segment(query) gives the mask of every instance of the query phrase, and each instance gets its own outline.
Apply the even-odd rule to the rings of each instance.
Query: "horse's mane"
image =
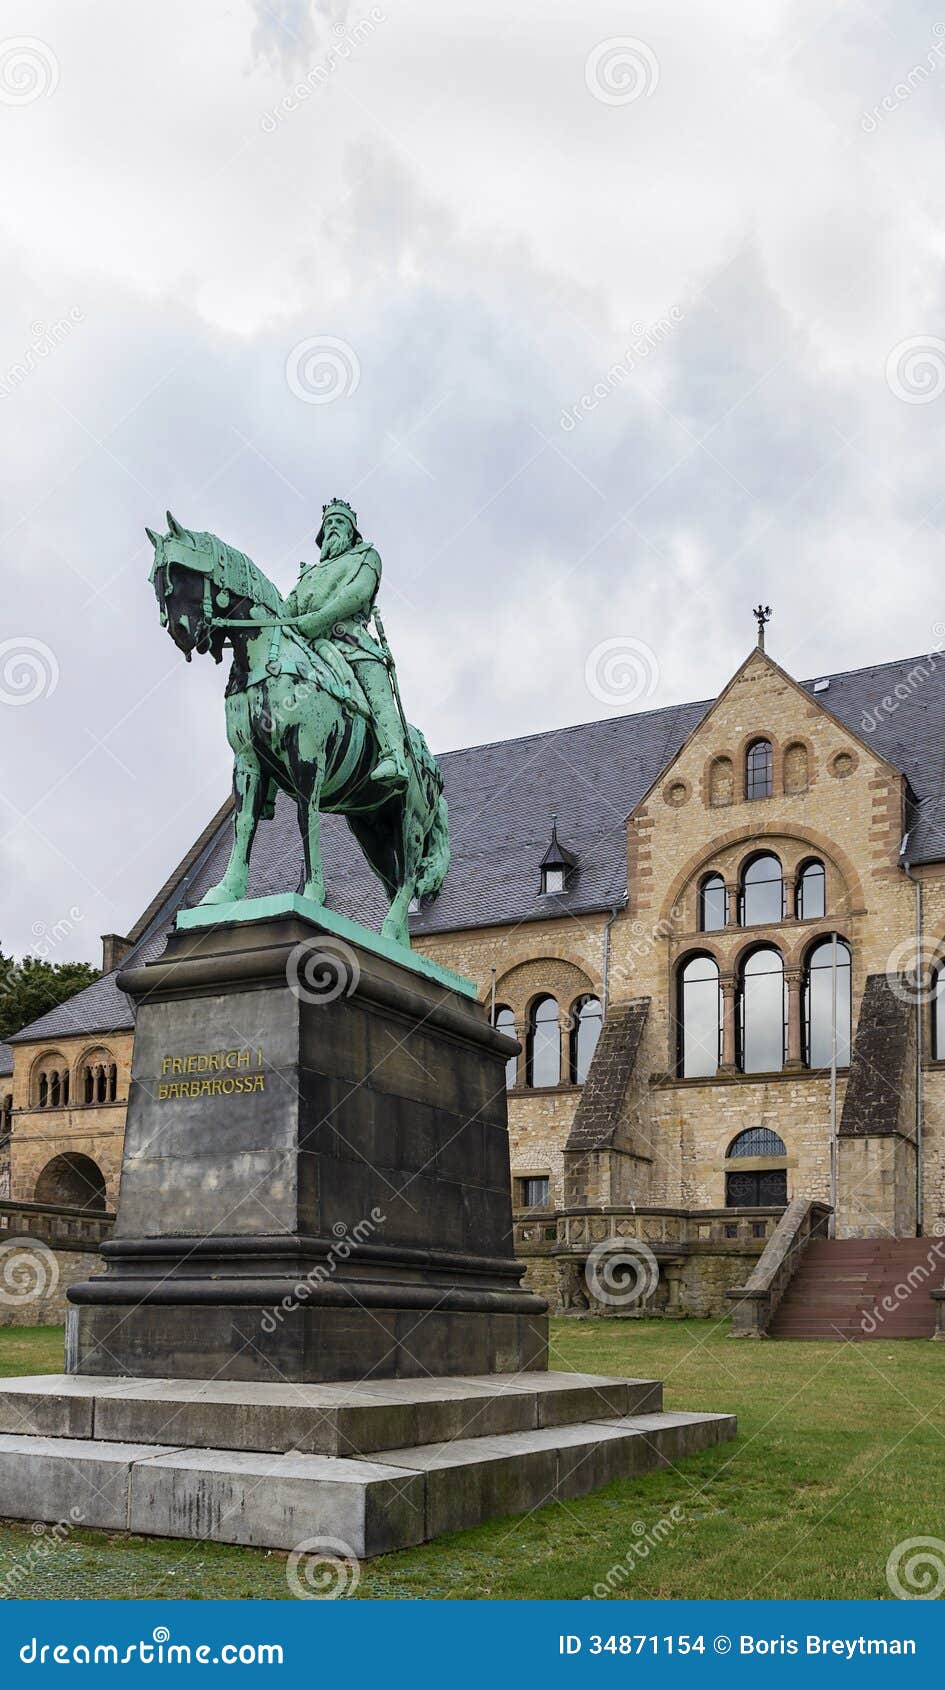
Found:
[[[217,584],[225,587],[237,598],[244,598],[273,612],[280,612],[284,607],[284,600],[278,588],[249,557],[210,533],[190,531],[200,550],[210,552],[216,566]]]

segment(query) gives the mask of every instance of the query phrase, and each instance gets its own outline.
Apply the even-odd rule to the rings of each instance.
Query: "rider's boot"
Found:
[[[386,672],[380,664],[360,663],[359,677],[372,709],[380,756],[371,773],[371,779],[386,785],[395,791],[401,791],[407,786],[409,777],[404,745],[403,728]]]

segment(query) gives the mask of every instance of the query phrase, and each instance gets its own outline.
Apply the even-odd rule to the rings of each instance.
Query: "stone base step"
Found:
[[[661,1382],[559,1372],[367,1381],[335,1384],[297,1384],[51,1375],[0,1380],[0,1432],[144,1444],[349,1457],[371,1455],[380,1450],[494,1436],[659,1411],[662,1406]]]
[[[654,1412],[387,1449],[369,1461],[344,1456],[187,1447],[60,1436],[0,1434],[0,1513],[11,1518],[52,1521],[159,1536],[290,1550],[317,1538],[360,1558],[407,1547],[449,1531],[587,1493],[611,1480],[666,1466],[736,1435],[734,1416]]]

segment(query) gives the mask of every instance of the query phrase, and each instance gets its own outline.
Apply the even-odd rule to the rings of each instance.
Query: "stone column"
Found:
[[[788,1027],[787,1050],[785,1065],[786,1069],[799,1069],[803,1067],[801,1025],[803,971],[799,968],[790,968],[785,970],[785,983],[788,996]]]
[[[785,875],[783,881],[783,897],[784,919],[794,919],[796,912],[795,885],[795,876],[791,873]]]
[[[720,983],[723,1001],[722,1056],[719,1072],[732,1074],[736,1073],[735,1008],[736,982],[734,976],[721,976]]]
[[[738,905],[739,889],[737,884],[726,884],[727,907],[728,913],[727,919],[729,926],[738,926]]]

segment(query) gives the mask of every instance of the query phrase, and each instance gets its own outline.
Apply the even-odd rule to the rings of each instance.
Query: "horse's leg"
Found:
[[[246,694],[235,694],[227,703],[228,736],[234,751],[234,797],[235,801],[234,838],[226,871],[221,881],[209,890],[201,901],[201,905],[212,905],[241,899],[245,894],[248,876],[250,854],[268,784],[256,754],[252,748],[249,730],[249,703]]]
[[[324,905],[325,889],[320,840],[320,819],[319,802],[324,771],[318,765],[311,772],[311,787],[306,781],[306,790],[297,797],[298,820],[302,840],[304,869],[304,877],[300,890],[300,895],[317,904]]]
[[[297,736],[290,760],[297,799],[298,818],[303,850],[304,878],[300,891],[302,896],[319,905],[324,905],[325,889],[320,840],[320,804],[326,771],[327,756],[326,749],[338,711],[337,701],[322,693],[313,695],[306,717]]]
[[[395,883],[389,910],[382,927],[382,935],[406,947],[410,948],[409,917],[409,906],[414,894],[423,850],[424,834],[421,818],[414,801],[414,783],[411,779],[406,799],[399,807],[392,806],[392,825],[399,826],[401,834],[401,850],[397,853],[400,863],[400,875]]]
[[[248,879],[249,857],[265,794],[267,783],[255,754],[248,752],[237,755],[234,767],[234,791],[236,807],[234,822],[234,838],[229,860],[223,879],[208,891],[201,901],[202,906],[240,900],[245,894]]]

